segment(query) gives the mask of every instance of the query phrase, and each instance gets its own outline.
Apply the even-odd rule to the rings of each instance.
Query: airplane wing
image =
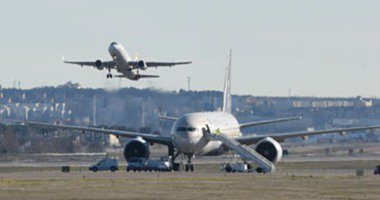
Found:
[[[269,124],[282,122],[296,120],[302,119],[302,117],[289,117],[287,118],[281,118],[269,120],[257,121],[253,122],[243,123],[240,124],[240,128],[244,128],[254,126],[260,125],[264,125]]]
[[[91,66],[97,68],[96,66],[97,66],[96,62],[98,61],[67,61],[63,60],[64,63],[70,64],[74,64],[79,65],[83,67],[84,66]],[[116,64],[115,61],[111,60],[112,61],[102,61],[101,63],[102,67],[107,68],[105,69],[110,68],[115,68]]]
[[[30,122],[21,122],[30,125],[49,127],[54,128],[72,130],[78,130],[83,132],[81,133],[90,132],[114,135],[118,137],[127,137],[131,138],[140,137],[149,142],[161,144],[169,146],[173,145],[172,143],[172,139],[169,137],[165,137],[158,135],[153,134],[137,133],[139,132],[126,131],[107,129],[91,127],[81,126],[59,125],[50,124],[46,123]]]
[[[181,65],[190,64],[192,63],[192,61],[189,61],[185,62],[146,62],[146,66],[149,67],[169,67],[177,65]],[[133,68],[138,68],[138,61],[129,61],[128,63],[129,65],[135,67]]]
[[[180,118],[169,116],[160,115],[157,117],[164,119],[165,120],[172,121],[176,121]]]
[[[364,126],[362,127],[343,128],[337,129],[320,130],[312,131],[303,131],[299,132],[283,133],[278,134],[260,135],[243,136],[241,137],[235,138],[239,143],[246,144],[254,144],[267,137],[270,137],[274,139],[279,142],[283,142],[286,139],[290,138],[301,137],[305,139],[309,136],[313,135],[328,134],[336,133],[345,134],[346,132],[367,130],[378,129],[380,128],[380,126]]]

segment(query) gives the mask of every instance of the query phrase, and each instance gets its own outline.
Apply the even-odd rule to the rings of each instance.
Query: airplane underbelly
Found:
[[[125,57],[121,52],[116,52],[116,56],[113,57],[116,64],[116,67],[119,72],[124,72],[130,70],[129,64],[128,63],[128,59],[126,58]]]
[[[207,143],[203,148],[199,149],[196,153],[196,155],[205,155],[216,151],[222,147],[222,143],[219,141],[211,141]]]
[[[222,144],[220,141],[209,141],[204,138],[194,138],[188,139],[190,138],[186,138],[177,137],[175,140],[174,144],[175,146],[180,152],[185,153],[192,153],[196,155],[204,155],[217,150],[221,148]]]
[[[180,152],[185,153],[194,153],[196,151],[195,146],[196,143],[189,140],[189,138],[179,137],[175,137],[174,141],[174,145]]]

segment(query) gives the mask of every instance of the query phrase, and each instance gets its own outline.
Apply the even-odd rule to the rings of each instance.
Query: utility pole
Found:
[[[141,112],[140,127],[145,127],[145,113],[146,115],[145,111],[146,107],[145,109],[146,104],[145,106],[146,102],[146,101],[145,99],[142,103]]]
[[[188,86],[187,90],[190,91],[191,89],[191,81],[190,77],[187,77],[187,86]]]
[[[291,91],[292,93],[290,86],[288,89],[288,102],[290,108],[291,106]]]
[[[96,107],[97,101],[96,103],[97,98],[96,100],[96,95],[94,95],[93,100],[93,126],[96,126],[97,122],[96,124],[96,111],[97,113]]]

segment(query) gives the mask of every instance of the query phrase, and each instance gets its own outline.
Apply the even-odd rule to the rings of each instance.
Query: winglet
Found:
[[[134,57],[135,61],[139,61],[140,59],[140,55],[137,51],[135,54],[135,59]]]

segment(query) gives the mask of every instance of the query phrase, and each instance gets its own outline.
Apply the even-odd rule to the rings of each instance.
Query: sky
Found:
[[[0,66],[0,84],[4,87],[12,87],[15,81],[20,81],[22,89],[43,86],[56,86],[70,81],[78,83],[85,87],[110,89],[120,87],[154,88],[165,90],[187,89],[187,77],[191,78],[191,90],[221,90],[222,88],[228,50],[232,48],[232,90],[234,94],[245,94],[265,96],[319,96],[350,97],[360,95],[367,97],[380,97],[380,5],[380,1],[372,0],[333,0],[243,1],[206,1],[202,0],[184,1],[173,0],[151,1],[141,0],[137,1],[55,0],[36,0],[32,1],[0,0],[0,53],[2,62]],[[106,79],[106,71],[99,71],[93,68],[62,64],[62,54],[67,60],[90,61],[111,59],[108,53],[108,45],[113,41],[121,42],[132,57],[138,54],[140,58],[149,61],[174,61],[193,60],[193,65],[158,69],[149,69],[141,73],[161,75],[159,79],[149,79],[134,81],[123,79]]]

